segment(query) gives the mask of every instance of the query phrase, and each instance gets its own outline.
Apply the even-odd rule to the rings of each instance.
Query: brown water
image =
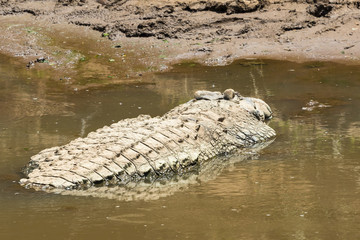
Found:
[[[33,70],[28,71],[11,59],[0,56],[0,239],[237,239],[360,239],[360,68],[356,66],[347,66],[331,63],[306,63],[302,64],[274,61],[241,61],[225,67],[205,67],[190,63],[177,66],[172,72],[153,76],[153,85],[116,86],[79,91],[68,90],[52,82],[50,73]],[[162,114],[177,105],[190,99],[195,89],[223,90],[231,87],[245,95],[260,97],[268,102],[275,112],[275,118],[269,123],[278,133],[277,139],[268,147],[252,158],[244,161],[233,155],[233,161],[212,179],[192,182],[174,191],[165,184],[162,192],[153,192],[153,200],[125,200],[91,197],[66,196],[23,189],[17,183],[21,176],[21,169],[31,156],[45,148],[66,143],[73,139],[112,122],[143,113],[154,115]]]

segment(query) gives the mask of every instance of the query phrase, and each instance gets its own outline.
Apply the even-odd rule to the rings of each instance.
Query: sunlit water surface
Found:
[[[360,68],[356,66],[346,66],[333,63],[295,63],[275,61],[241,61],[225,67],[205,67],[191,63],[175,66],[172,72],[155,75],[151,85],[116,86],[78,91],[61,87],[63,85],[40,71],[26,69],[12,60],[1,56],[0,62],[0,239],[258,239],[360,239]],[[63,144],[105,125],[140,114],[161,115],[173,107],[190,99],[195,89],[222,90],[233,87],[243,95],[263,98],[272,108],[276,117],[269,123],[277,132],[278,136],[271,145],[252,158],[229,165],[217,176],[206,181],[198,181],[173,192],[164,188],[164,193],[153,193],[153,200],[132,200],[58,195],[24,189],[17,184],[22,175],[21,170],[31,156],[45,148]]]

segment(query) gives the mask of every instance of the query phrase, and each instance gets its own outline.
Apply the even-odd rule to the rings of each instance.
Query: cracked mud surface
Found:
[[[115,82],[137,78],[147,72],[162,71],[168,69],[169,64],[185,60],[197,61],[207,65],[225,65],[239,58],[267,58],[298,61],[314,60],[335,61],[358,64],[360,56],[360,27],[359,2],[350,0],[340,3],[332,1],[319,1],[315,3],[296,2],[251,0],[247,1],[227,1],[221,0],[213,1],[173,0],[151,1],[123,0],[117,1],[101,0],[18,1],[10,0],[2,0],[0,10],[3,34],[1,40],[0,52],[23,58],[30,67],[37,66],[40,61],[61,70],[71,68],[73,72],[79,72],[78,66],[85,60],[89,60],[98,69],[106,69],[103,75],[116,76]],[[104,56],[103,65],[91,60],[90,56]],[[91,69],[81,69],[82,72],[96,71],[87,65]],[[123,66],[118,72],[114,70],[119,66]],[[80,42],[85,42],[82,47]],[[81,77],[89,77],[85,74]]]

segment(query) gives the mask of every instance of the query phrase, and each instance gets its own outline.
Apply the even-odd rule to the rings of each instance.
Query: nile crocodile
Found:
[[[194,166],[198,166],[215,156],[230,154],[238,149],[245,149],[270,140],[275,137],[275,131],[266,124],[266,120],[272,118],[272,112],[269,106],[261,99],[243,97],[232,89],[228,89],[223,94],[219,92],[199,91],[195,92],[195,98],[171,110],[161,117],[151,117],[147,115],[141,115],[136,118],[122,120],[109,126],[106,126],[88,134],[86,138],[78,138],[65,145],[46,149],[31,157],[26,169],[27,178],[20,179],[20,184],[28,188],[41,189],[87,189],[94,185],[119,185],[139,179],[148,179],[185,173]]]

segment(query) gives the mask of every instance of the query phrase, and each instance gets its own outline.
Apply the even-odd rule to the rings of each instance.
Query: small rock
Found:
[[[223,94],[224,95],[224,99],[229,100],[233,99],[235,96],[236,92],[232,89],[226,89]]]
[[[197,100],[214,100],[223,99],[223,94],[222,94],[219,92],[214,92],[202,90],[200,90],[195,92],[194,97]]]
[[[333,8],[332,6],[324,4],[314,4],[316,5],[311,5],[306,9],[309,14],[314,16],[317,17],[325,17],[330,13]]]

